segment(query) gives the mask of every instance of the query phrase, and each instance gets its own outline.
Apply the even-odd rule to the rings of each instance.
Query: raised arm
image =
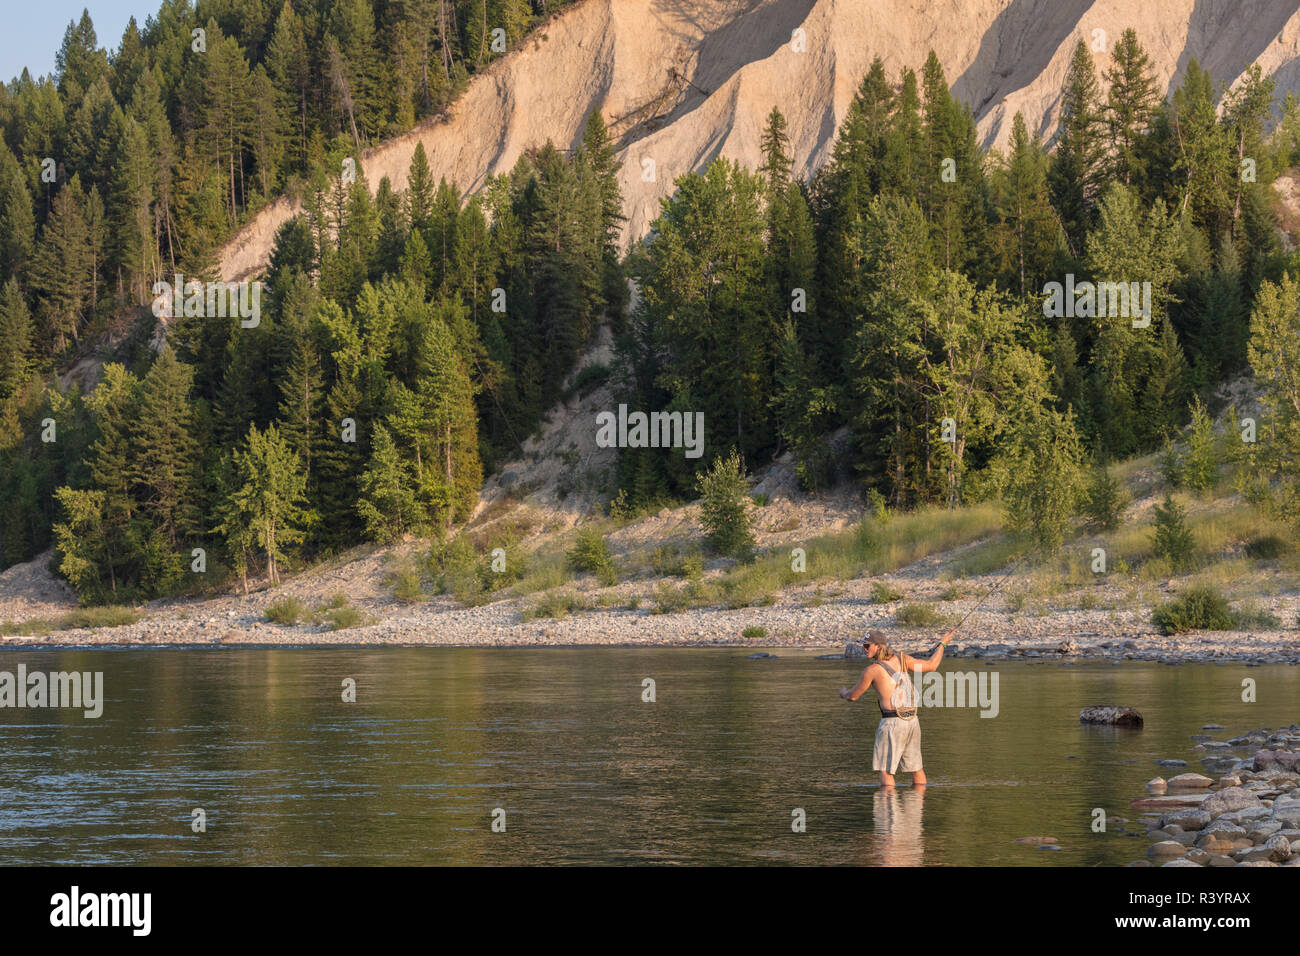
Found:
[[[900,653],[904,667],[909,670],[918,670],[922,672],[931,672],[938,669],[943,658],[944,650],[955,634],[955,629],[941,636],[938,644],[929,656],[923,659],[913,657]]]
[[[874,677],[870,676],[874,663],[869,665],[865,668],[857,685],[851,691],[845,688],[841,688],[839,693],[842,698],[850,702],[854,702],[872,686]]]

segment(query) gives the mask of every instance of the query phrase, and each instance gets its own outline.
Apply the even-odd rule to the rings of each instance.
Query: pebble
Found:
[[[1200,799],[1199,806],[1178,809],[1177,796],[1134,799],[1134,807],[1170,800],[1170,807],[1148,832],[1147,860],[1135,861],[1132,865],[1193,866],[1300,866],[1300,772],[1300,737],[1300,723],[1275,732],[1265,728],[1223,741],[1206,741],[1198,746],[1219,750],[1241,747],[1256,748],[1247,759],[1214,757],[1207,760],[1229,760],[1230,766],[1217,782],[1199,773],[1181,774],[1167,781],[1157,777],[1147,783],[1148,792],[1178,789]],[[1222,731],[1221,725],[1211,724],[1202,729]]]

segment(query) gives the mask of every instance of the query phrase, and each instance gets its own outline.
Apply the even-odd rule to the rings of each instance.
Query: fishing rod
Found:
[[[1030,549],[1015,562],[1011,566],[998,580],[995,586],[990,588],[981,598],[966,614],[951,631],[954,635],[976,611],[994,594],[1000,591],[1011,577],[1027,559],[1034,555],[1034,549]]]
[[[1015,572],[1036,552],[1032,548],[1011,565],[1000,577],[995,585],[987,590],[974,607],[970,609],[952,629],[949,633],[955,635],[971,616],[994,594],[1000,592]],[[936,644],[936,648],[931,650],[932,655],[937,648]]]

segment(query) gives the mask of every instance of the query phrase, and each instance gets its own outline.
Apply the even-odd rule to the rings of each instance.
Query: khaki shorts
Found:
[[[892,775],[899,770],[907,773],[922,770],[921,737],[918,718],[904,720],[897,717],[881,719],[876,735],[873,754],[873,770],[886,772]]]

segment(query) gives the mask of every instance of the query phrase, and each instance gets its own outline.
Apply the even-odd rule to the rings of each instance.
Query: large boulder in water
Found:
[[[1141,727],[1144,722],[1142,715],[1135,708],[1116,706],[1091,706],[1083,709],[1080,713],[1079,722],[1089,724],[1098,724],[1118,726]]]
[[[846,659],[866,659],[867,655],[865,649],[859,644],[854,642],[846,643],[843,657]]]

